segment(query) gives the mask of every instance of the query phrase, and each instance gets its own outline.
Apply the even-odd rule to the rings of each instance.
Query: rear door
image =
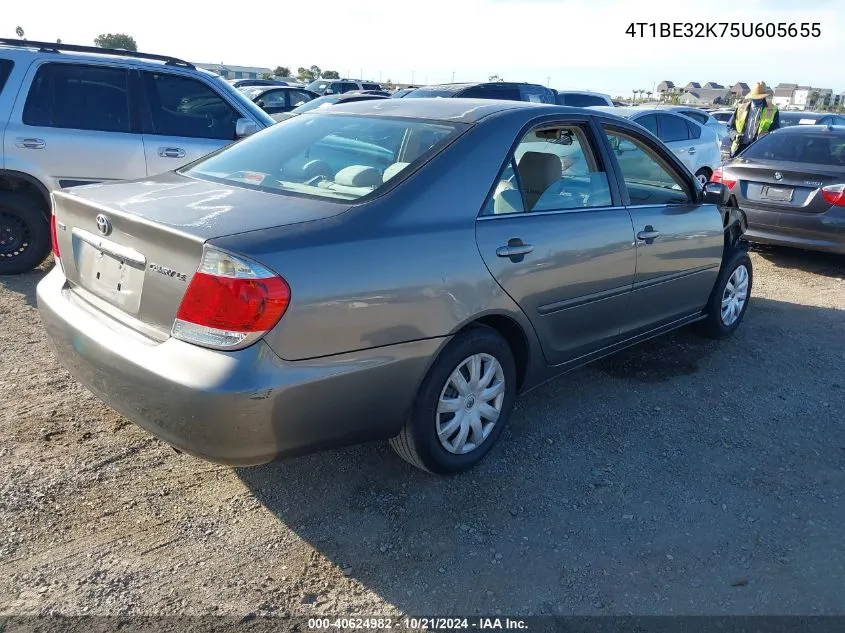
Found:
[[[236,140],[236,123],[240,115],[236,109],[206,83],[195,78],[172,72],[144,71],[140,73],[147,106],[142,110],[143,142],[147,176],[176,169]]]
[[[138,121],[137,96],[132,70],[106,64],[50,62],[32,64],[23,83],[29,90],[20,90],[2,141],[6,167],[35,175],[51,188],[55,189],[96,182],[138,178],[146,176],[143,147]]]
[[[628,301],[634,278],[636,257],[632,224],[628,212],[620,205],[614,177],[606,168],[608,158],[596,141],[589,119],[564,118],[538,126],[523,137],[505,167],[476,223],[477,244],[488,269],[508,295],[521,307],[537,331],[547,363],[556,365],[577,359],[616,341],[626,318]]]
[[[700,204],[698,190],[691,175],[683,172],[661,146],[639,133],[604,121],[601,126],[609,145],[615,148],[614,159],[626,157],[617,161],[623,182],[622,194],[633,222],[637,256],[636,275],[625,326],[630,336],[702,311],[705,306],[719,270],[723,248],[723,233],[721,212],[717,205]]]

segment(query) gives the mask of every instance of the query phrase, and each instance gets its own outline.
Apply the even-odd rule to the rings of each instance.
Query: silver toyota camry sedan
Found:
[[[746,224],[722,183],[701,184],[673,154],[646,129],[612,114],[554,105],[470,99],[386,99],[338,106],[292,118],[171,173],[130,182],[86,186],[55,193],[52,226],[55,267],[38,285],[38,306],[56,356],[77,380],[115,409],[177,449],[219,463],[246,466],[350,443],[386,439],[411,465],[444,475],[468,469],[485,456],[500,436],[517,395],[557,375],[630,345],[692,323],[710,337],[727,337],[740,325],[749,303],[753,271],[742,239]]]

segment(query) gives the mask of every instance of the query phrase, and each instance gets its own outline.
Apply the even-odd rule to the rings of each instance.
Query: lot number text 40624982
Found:
[[[673,38],[789,38],[818,38],[822,35],[820,23],[816,22],[695,22],[631,22],[624,33],[632,37]]]

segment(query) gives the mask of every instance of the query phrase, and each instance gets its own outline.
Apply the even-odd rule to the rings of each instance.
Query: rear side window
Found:
[[[606,100],[600,97],[592,95],[576,94],[558,94],[558,104],[576,107],[607,106],[608,104]]]
[[[701,127],[690,121],[685,121],[687,126],[690,139],[699,139],[701,136]]]
[[[357,84],[349,82],[345,82],[341,85],[341,89],[343,93],[360,90]]]
[[[14,63],[10,60],[0,58],[0,93],[1,93],[12,70]]]
[[[371,83],[363,83],[362,85],[364,90],[377,90],[381,89],[381,88],[379,84]]]
[[[700,112],[693,110],[685,110],[680,113],[691,118],[697,122],[702,125],[706,125],[708,121],[708,116]]]
[[[745,158],[752,158],[766,160],[796,162],[841,167],[845,167],[845,137],[828,134],[770,134],[764,136],[748,147],[741,155]]]
[[[686,140],[690,138],[688,129],[685,121],[679,117],[673,115],[663,114],[658,115],[659,127],[659,138],[664,142],[670,142]]]
[[[491,99],[517,101],[522,101],[522,96],[518,87],[510,87],[490,85],[482,85],[469,88],[457,95],[462,98]]]
[[[127,70],[116,68],[76,64],[48,63],[39,68],[32,83],[24,108],[23,121],[25,125],[111,132],[130,132],[132,128],[130,114],[130,101]]]
[[[559,127],[546,126],[534,130],[525,135],[515,149],[513,159],[498,181],[492,196],[482,211],[482,215],[497,215],[530,212],[565,211],[575,211],[612,205],[612,200],[607,175],[591,145],[585,127],[568,125]]]
[[[189,78],[167,73],[143,72],[144,83],[150,107],[151,128],[148,132],[156,135],[227,140],[235,140],[236,121],[240,116],[221,96],[202,82]]]

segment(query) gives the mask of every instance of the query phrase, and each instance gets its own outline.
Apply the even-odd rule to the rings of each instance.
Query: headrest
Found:
[[[360,165],[352,165],[342,169],[336,174],[334,179],[337,184],[346,186],[359,187],[375,187],[382,184],[382,177],[378,170],[372,167]]]
[[[383,176],[383,181],[385,182],[396,175],[403,169],[408,166],[409,163],[405,162],[398,162],[392,164],[385,169]]]
[[[543,191],[562,177],[562,167],[560,159],[555,155],[549,153],[529,151],[525,153],[519,161],[518,168],[520,179],[526,190],[533,191]]]

